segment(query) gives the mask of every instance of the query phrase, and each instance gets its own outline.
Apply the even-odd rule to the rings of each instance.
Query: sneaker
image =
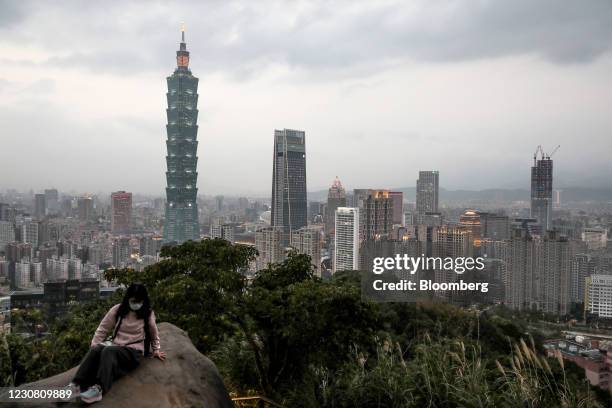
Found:
[[[102,399],[102,391],[99,385],[94,385],[84,392],[83,391],[80,395],[82,401],[89,404],[92,403],[99,401]]]

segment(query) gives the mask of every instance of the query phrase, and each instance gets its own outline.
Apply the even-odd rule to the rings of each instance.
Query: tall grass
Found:
[[[572,386],[566,375],[563,360],[559,354],[552,362],[537,353],[532,340],[528,346],[524,340],[512,345],[512,352],[501,360],[488,361],[483,358],[478,344],[468,346],[462,341],[433,340],[426,334],[422,341],[407,352],[403,351],[398,343],[392,343],[389,339],[377,341],[376,353],[369,357],[355,349],[352,361],[342,371],[332,374],[321,369],[314,371],[319,383],[319,405],[327,407],[523,407],[529,408],[550,407],[600,407],[586,382],[583,387]]]

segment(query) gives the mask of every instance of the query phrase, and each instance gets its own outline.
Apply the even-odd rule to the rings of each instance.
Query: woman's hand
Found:
[[[166,357],[166,353],[162,351],[158,350],[157,350],[153,352],[153,357],[156,358],[161,359],[159,360],[164,361]]]

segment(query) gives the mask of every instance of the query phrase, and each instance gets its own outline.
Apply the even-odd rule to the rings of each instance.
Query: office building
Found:
[[[333,272],[348,270],[359,270],[360,227],[360,212],[359,208],[351,207],[340,207],[336,211],[335,224],[334,259],[333,266]]]
[[[478,212],[480,217],[481,225],[482,237],[494,240],[505,240],[510,238],[510,222],[508,216],[485,212]]]
[[[416,183],[416,210],[418,214],[433,213],[438,213],[439,193],[439,171],[419,171],[419,177]]]
[[[42,220],[46,215],[47,211],[46,198],[45,194],[35,194],[34,199],[34,217],[38,220]]]
[[[10,211],[10,207],[9,204],[5,203],[0,203],[0,221],[11,221],[9,215]]]
[[[132,193],[123,191],[119,191],[111,193],[111,231],[114,233],[128,233],[131,231],[132,219]]]
[[[607,319],[612,318],[612,275],[605,275],[595,274],[585,279],[586,283],[585,298],[585,307],[587,314],[600,318],[604,318]]]
[[[582,241],[585,242],[588,249],[593,251],[600,250],[606,248],[608,239],[607,229],[603,228],[584,228],[581,235]]]
[[[79,220],[84,222],[91,221],[94,217],[94,205],[93,198],[89,196],[84,196],[77,199],[77,211]]]
[[[194,77],[189,67],[189,53],[186,47],[184,30],[179,49],[177,53],[177,66],[172,75],[167,78],[168,91],[167,96],[168,106],[167,111],[167,154],[166,158],[167,166],[166,178],[167,184],[166,193],[167,199],[165,211],[164,242],[181,243],[190,240],[196,240],[200,238],[200,230],[198,216],[197,193],[197,151],[198,111],[197,107],[198,99],[198,78]]]
[[[45,189],[44,196],[45,194],[45,199],[47,211],[48,214],[53,215],[57,215],[60,211],[59,198],[58,189]]]
[[[275,227],[281,227],[283,231],[283,245],[287,247],[292,232],[297,230],[307,225],[306,161],[305,142],[305,131],[284,129],[282,130],[275,130],[274,137],[271,215],[271,225]]]
[[[146,235],[139,238],[139,253],[141,257],[146,255],[156,257],[161,250],[162,244],[162,237],[158,236],[150,235]]]

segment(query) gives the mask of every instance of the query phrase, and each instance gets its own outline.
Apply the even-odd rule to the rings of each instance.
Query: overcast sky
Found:
[[[612,186],[612,1],[513,0],[509,1],[251,1],[171,2],[89,1],[0,1],[0,188],[41,189],[52,187],[83,192],[120,190],[164,194],[166,77],[174,71],[181,21],[185,21],[193,75],[199,77],[199,192],[205,194],[268,194],[271,189],[273,130],[278,127],[306,130],[308,190],[326,189],[337,175],[348,188],[387,188],[413,186],[419,169],[439,169],[441,186],[449,189],[528,188],[532,155],[539,143],[548,151],[561,144],[555,156],[555,186]]]

